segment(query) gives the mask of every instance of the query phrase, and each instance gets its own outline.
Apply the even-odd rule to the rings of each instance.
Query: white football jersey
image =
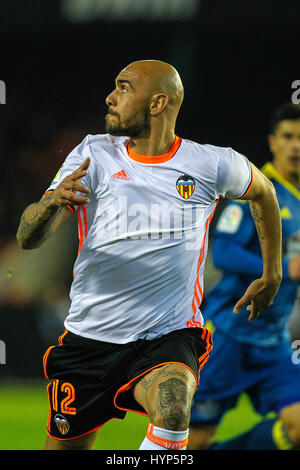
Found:
[[[87,156],[92,161],[81,183],[91,189],[90,204],[77,208],[78,218],[79,248],[74,268],[74,277],[70,293],[71,305],[64,325],[69,331],[88,338],[115,343],[126,343],[142,338],[152,339],[181,328],[203,326],[203,320],[200,308],[203,297],[203,283],[204,265],[207,249],[209,225],[220,197],[241,198],[249,189],[252,179],[251,165],[246,158],[232,149],[200,144],[177,137],[170,151],[164,155],[151,157],[136,154],[129,147],[127,137],[115,137],[105,135],[89,135],[68,156],[47,191],[54,190],[62,180],[80,166]]]

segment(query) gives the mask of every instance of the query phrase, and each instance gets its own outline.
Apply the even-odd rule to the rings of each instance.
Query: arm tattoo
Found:
[[[264,238],[262,234],[260,224],[263,219],[260,215],[259,211],[255,203],[253,202],[252,201],[250,208],[251,206],[251,211],[253,219],[255,224],[259,239],[262,240],[264,240]]]
[[[26,208],[21,217],[20,223],[17,234],[18,244],[24,248],[34,248],[40,241],[44,241],[50,234],[50,221],[59,208],[54,206],[49,207],[49,202],[52,198],[52,194],[50,194],[45,196],[37,203],[32,204]]]

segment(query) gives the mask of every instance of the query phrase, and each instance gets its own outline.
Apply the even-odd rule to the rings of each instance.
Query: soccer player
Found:
[[[279,209],[273,184],[242,155],[232,149],[200,144],[181,138],[175,134],[176,119],[183,99],[183,86],[178,72],[169,64],[154,60],[141,60],[130,64],[117,75],[113,91],[107,96],[106,135],[89,135],[69,155],[40,201],[27,207],[22,215],[17,234],[18,245],[26,250],[38,247],[76,210],[78,215],[79,248],[70,295],[71,303],[65,322],[65,330],[56,344],[46,351],[43,360],[45,377],[49,379],[48,390],[50,408],[45,449],[91,449],[98,429],[111,418],[123,419],[128,409],[150,417],[148,431],[139,449],[185,449],[188,441],[191,401],[199,380],[199,372],[206,361],[212,346],[210,333],[203,326],[203,319],[199,309],[203,294],[203,274],[207,245],[209,224],[220,197],[250,199],[254,219],[259,232],[264,260],[264,273],[246,289],[237,304],[237,310],[249,303],[251,321],[272,302],[281,282],[281,227]]]
[[[262,273],[263,266],[258,240],[248,202],[229,201],[217,224],[212,251],[215,266],[222,270],[222,276],[219,282],[208,295],[203,313],[213,335],[214,348],[207,366],[201,375],[201,383],[194,397],[192,408],[189,447],[193,449],[211,448],[216,449],[291,449],[300,447],[300,368],[297,352],[291,349],[289,336],[286,326],[295,302],[300,279],[300,107],[289,102],[276,110],[271,120],[269,144],[273,159],[263,166],[262,172],[273,182],[279,203],[282,223],[283,255],[283,281],[273,303],[250,327],[246,320],[248,312],[244,307],[236,317],[231,311],[246,285]],[[249,431],[233,439],[212,445],[217,427],[226,411],[235,406],[239,395],[243,391],[247,392],[257,412],[264,415],[271,411],[276,412],[275,418],[263,420]]]

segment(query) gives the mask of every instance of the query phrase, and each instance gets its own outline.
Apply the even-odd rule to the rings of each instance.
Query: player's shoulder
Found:
[[[217,160],[221,157],[225,158],[229,156],[233,150],[231,147],[225,147],[207,143],[200,143],[192,140],[186,139],[182,139],[182,140],[185,146],[191,150],[195,151],[196,153],[200,154],[209,158],[216,158]]]

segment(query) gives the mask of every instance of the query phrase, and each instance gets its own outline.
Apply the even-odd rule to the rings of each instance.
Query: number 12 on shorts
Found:
[[[76,415],[76,408],[69,406],[74,402],[75,398],[75,388],[71,383],[67,382],[60,383],[59,379],[52,380],[52,392],[50,396],[50,388],[49,391],[49,398],[52,402],[52,407],[54,411],[59,412],[66,414]],[[60,392],[66,395],[61,399],[60,396]],[[49,387],[51,386],[51,382],[48,386]],[[60,410],[58,409],[60,404]]]

